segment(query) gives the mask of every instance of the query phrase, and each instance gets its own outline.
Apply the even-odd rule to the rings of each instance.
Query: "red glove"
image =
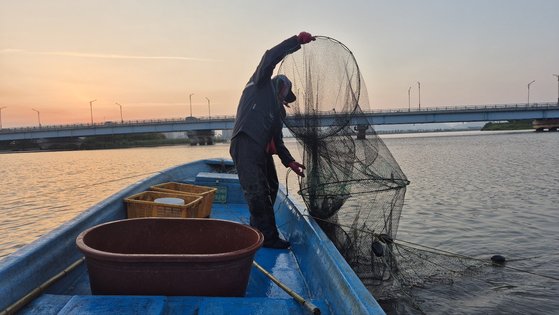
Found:
[[[301,32],[298,36],[298,42],[301,44],[306,44],[312,41],[316,40],[316,38],[309,33],[307,32]]]
[[[305,177],[303,171],[305,168],[305,166],[295,161],[293,161],[288,164],[288,165],[296,174],[302,177]]]

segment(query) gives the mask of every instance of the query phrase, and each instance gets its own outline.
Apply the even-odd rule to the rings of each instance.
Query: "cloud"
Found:
[[[165,60],[188,61],[214,62],[218,62],[223,60],[178,56],[153,56],[131,55],[109,54],[83,53],[79,52],[57,51],[30,51],[19,49],[8,48],[6,49],[1,49],[0,54],[23,54],[42,55],[59,56],[72,57],[85,58],[108,59],[117,59],[140,60]]]

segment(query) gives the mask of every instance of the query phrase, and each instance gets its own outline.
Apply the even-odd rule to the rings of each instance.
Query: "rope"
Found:
[[[488,259],[483,259],[462,255],[439,249],[427,246],[406,241],[401,240],[399,241],[395,241],[397,244],[401,242],[404,243],[411,244],[414,245],[409,247],[417,246],[416,249],[422,250],[418,247],[426,248],[433,251],[434,254],[439,252],[444,253],[448,256],[451,257],[467,259],[474,260],[486,263],[490,263],[486,260]],[[559,281],[559,278],[529,271],[505,265],[502,265],[502,267],[529,274],[546,278],[557,281]],[[544,257],[559,255],[559,253],[554,253],[556,254],[536,256],[527,258],[523,258],[514,260],[510,260],[507,262],[513,262]]]
[[[139,174],[132,175],[125,177],[95,183],[91,184],[78,186],[66,189],[62,189],[58,191],[64,191],[76,189],[85,188],[96,186],[100,185],[114,182],[126,179],[128,179],[136,177],[145,176],[157,173],[160,171],[154,171],[156,172],[151,172]]]
[[[289,195],[289,188],[288,181],[289,175],[292,170],[291,168],[288,168],[286,174],[285,181],[286,195],[286,199]]]
[[[449,257],[473,260],[481,262],[485,264],[494,264],[488,260],[459,254],[433,247],[403,240],[394,240],[394,243],[401,245],[408,246],[419,250],[428,251],[435,254],[445,255]],[[360,232],[370,234],[377,238],[379,237],[379,234],[372,231],[362,229],[333,222],[313,216],[309,214],[304,214],[302,215],[318,220],[326,222]],[[502,266],[502,267],[521,272],[557,281],[559,281],[559,278],[529,271],[505,265]],[[544,255],[508,260],[508,263],[539,258],[559,255],[558,253],[548,255]],[[285,185],[286,191],[285,200],[289,196],[288,184],[288,180],[291,169],[288,169],[286,173]],[[288,221],[284,224],[290,223]]]
[[[394,240],[395,244],[407,246],[420,250],[431,252],[431,253],[445,255],[449,257],[473,260],[482,262],[486,264],[494,264],[486,259],[477,258],[469,256],[463,255],[440,249],[403,240]],[[373,235],[374,237],[378,238],[380,235],[371,231],[361,229],[333,222],[308,215],[305,215],[316,219],[314,220],[319,220],[357,231]],[[559,278],[529,271],[518,268],[505,265],[502,265],[502,267],[529,274],[549,279],[556,281],[559,281]],[[548,255],[543,255],[525,258],[510,260],[507,262],[514,262],[544,257],[547,257],[559,255],[559,253],[556,253]]]

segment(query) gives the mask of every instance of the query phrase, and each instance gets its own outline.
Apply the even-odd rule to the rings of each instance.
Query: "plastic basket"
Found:
[[[200,218],[204,217],[204,213],[201,210],[202,197],[190,194],[173,193],[157,191],[147,191],[127,197],[124,200],[127,206],[127,212],[128,218],[155,217],[171,217],[194,218]],[[156,198],[166,198],[164,197],[179,198],[185,201],[185,205],[177,205],[153,202]]]
[[[157,191],[178,193],[182,193],[191,194],[202,197],[200,209],[202,217],[210,217],[211,211],[212,206],[217,189],[218,188],[213,187],[201,186],[196,185],[173,182],[168,182],[157,185],[151,187],[150,190]]]

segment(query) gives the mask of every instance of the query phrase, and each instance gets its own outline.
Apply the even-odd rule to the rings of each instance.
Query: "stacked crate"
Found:
[[[150,187],[150,190],[130,196],[124,199],[127,206],[127,210],[128,218],[151,217],[172,217],[195,218],[209,218],[214,198],[217,188],[173,182],[169,182]],[[169,200],[185,201],[178,204],[166,202]]]

